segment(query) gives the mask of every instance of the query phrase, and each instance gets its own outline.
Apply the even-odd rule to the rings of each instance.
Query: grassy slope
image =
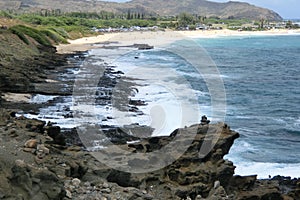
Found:
[[[10,19],[4,18],[0,18],[0,27],[2,27],[0,30],[0,93],[4,91],[17,92],[28,92],[32,91],[32,82],[38,82],[42,81],[46,78],[43,74],[43,68],[46,64],[47,57],[51,58],[51,56],[55,51],[53,47],[41,45],[37,39],[28,35],[32,34],[27,30],[37,30],[30,28],[25,30],[23,34],[27,42],[26,42],[11,30],[21,25],[25,24],[17,20]],[[43,38],[53,42],[53,40],[47,38],[46,35],[42,35],[36,36],[41,32],[34,32],[36,37],[43,37]]]

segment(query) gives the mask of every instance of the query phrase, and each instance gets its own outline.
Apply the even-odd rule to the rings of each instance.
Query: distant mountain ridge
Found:
[[[235,18],[262,19],[262,18],[270,20],[282,20],[282,17],[277,13],[271,10],[240,2],[235,2],[231,1],[226,3],[220,3],[203,0],[133,0],[129,2],[123,3],[108,2],[96,0],[23,0],[16,0],[10,1],[4,0],[0,0],[0,8],[3,9],[28,10],[49,9],[59,9],[63,11],[74,11],[93,12],[106,11],[118,13],[122,12],[126,12],[129,10],[132,12],[139,12],[148,14],[151,13],[163,16],[168,15],[178,15],[179,13],[186,12],[209,17],[213,16],[223,18]]]

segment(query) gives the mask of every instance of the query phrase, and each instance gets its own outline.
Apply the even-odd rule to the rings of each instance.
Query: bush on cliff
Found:
[[[50,46],[51,44],[51,43],[45,34],[38,30],[37,29],[22,25],[17,25],[10,28],[9,29],[12,33],[17,35],[24,43],[29,44],[29,40],[25,37],[28,36],[32,38],[40,44],[46,46]]]
[[[18,36],[24,43],[28,45],[29,44],[29,40],[27,38],[24,33],[17,28],[16,27],[12,27],[8,30],[12,31],[10,32]]]
[[[64,43],[64,44],[68,43],[67,40],[56,32],[52,30],[46,29],[40,30],[42,31],[40,32],[44,34],[56,43],[58,44],[60,43]]]

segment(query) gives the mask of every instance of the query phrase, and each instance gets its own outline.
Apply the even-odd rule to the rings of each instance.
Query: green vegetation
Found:
[[[28,36],[32,38],[37,42],[42,45],[48,46],[52,44],[51,43],[46,36],[48,36],[42,32],[38,30],[37,29],[22,25],[17,25],[10,28],[9,29],[12,33],[16,34],[21,40],[27,44],[29,44],[29,42],[26,36]]]
[[[100,28],[110,28],[108,27],[114,28],[123,27],[140,26],[144,27],[148,26],[152,26],[156,24],[155,21],[151,20],[142,19],[138,19],[132,18],[134,19],[113,18],[109,17],[108,19],[101,19],[109,16],[107,15],[104,16],[100,15],[84,14],[74,13],[70,13],[62,16],[44,16],[31,14],[21,15],[17,16],[17,19],[32,24],[41,26],[62,27],[68,29],[67,31],[77,30],[87,32],[93,27]]]
[[[25,44],[29,45],[29,41],[23,32],[18,29],[18,27],[11,27],[9,30],[14,34],[18,36]]]
[[[135,26],[142,27],[151,27],[156,26],[160,28],[180,29],[184,30],[207,29],[218,29],[227,28],[235,30],[263,30],[276,27],[289,28],[300,28],[289,21],[283,25],[278,26],[263,19],[257,21],[253,21],[246,19],[234,19],[234,17],[230,17],[226,19],[221,19],[217,17],[209,17],[187,13],[182,13],[177,16],[153,16],[142,13],[136,13],[129,10],[127,12],[118,14],[104,11],[87,13],[88,12],[81,12],[63,13],[59,10],[43,10],[33,13],[20,13],[0,11],[0,19],[3,18],[11,20],[15,20],[16,23],[8,25],[6,24],[0,24],[1,32],[8,28],[10,32],[16,35],[26,44],[30,43],[29,38],[33,39],[37,42],[43,45],[50,45],[54,43],[67,43],[67,39],[73,39],[84,36],[88,36],[98,34],[95,30],[100,29],[116,28],[117,31],[123,29],[128,29]]]
[[[64,35],[60,35],[60,33],[56,32],[54,28],[54,30],[48,29],[43,29],[39,31],[41,32],[41,33],[46,35],[48,37],[53,41],[56,43],[62,43],[66,44],[67,42],[66,37],[68,37]]]
[[[186,27],[190,25],[194,25],[195,23],[195,17],[192,15],[188,13],[181,13],[178,18],[178,23],[180,27]]]
[[[0,11],[0,17],[2,17],[9,18],[9,19],[13,18],[13,16],[7,12],[3,11]]]

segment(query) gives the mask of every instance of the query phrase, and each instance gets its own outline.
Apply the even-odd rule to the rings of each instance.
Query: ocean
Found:
[[[234,130],[240,133],[240,138],[236,140],[234,144],[226,158],[232,161],[237,168],[235,172],[240,175],[250,175],[257,174],[259,178],[266,178],[277,175],[300,177],[300,39],[299,35],[245,36],[231,36],[211,38],[195,38],[184,41],[178,41],[173,44],[143,51],[128,48],[112,49],[95,48],[89,51],[85,64],[91,64],[95,66],[105,63],[124,73],[124,80],[130,79],[134,84],[133,89],[129,95],[131,100],[141,100],[144,104],[138,107],[139,112],[123,111],[118,110],[118,91],[123,89],[118,83],[112,92],[112,105],[99,105],[92,107],[93,111],[88,113],[96,124],[119,126],[133,124],[147,125],[155,128],[153,135],[168,135],[177,128],[199,123],[202,115],[206,115],[213,123],[224,121]],[[64,119],[56,110],[62,110],[66,107],[74,110],[74,97],[64,97],[64,100],[51,107],[41,109],[38,118],[56,121],[60,126],[70,128],[76,126],[79,122],[71,118]],[[38,95],[31,102],[40,103],[57,97]],[[96,66],[95,71],[86,72],[86,74],[92,74],[103,73]],[[92,108],[83,106],[81,112],[87,112]],[[80,71],[75,71],[79,76],[83,76]]]
[[[219,72],[219,78],[223,79],[226,96],[226,109],[225,122],[234,130],[240,133],[241,137],[236,140],[229,154],[226,158],[232,161],[237,166],[236,173],[240,175],[247,175],[258,174],[258,178],[265,178],[269,176],[282,175],[296,177],[300,177],[300,50],[300,35],[274,35],[272,36],[239,36],[193,39],[196,44],[200,46],[199,50],[207,53],[205,60],[211,58]],[[138,54],[139,59],[134,59],[135,51],[122,56],[113,62],[132,77],[141,79],[139,83],[146,86],[141,86],[137,97],[149,101],[150,105],[143,110],[155,119],[149,110],[151,107],[160,111],[164,117],[164,125],[160,123],[158,133],[165,135],[174,128],[198,122],[201,114],[212,118],[213,101],[204,76],[187,60],[166,48],[147,51]],[[182,113],[176,109],[183,100],[197,115],[193,119],[189,119],[184,122],[179,123],[182,118],[188,118],[192,113]],[[153,125],[149,116],[148,122],[140,119],[134,120],[142,124]],[[177,87],[181,92],[177,93],[172,90]],[[165,87],[166,82],[176,84]],[[179,77],[184,77],[184,81],[178,81]],[[189,54],[195,53],[193,48]],[[217,118],[211,121],[218,122]],[[204,60],[199,58],[199,63]]]
[[[226,122],[230,125],[232,129],[238,131],[241,135],[232,148],[227,158],[233,161],[236,166],[236,173],[244,175],[257,174],[264,179],[269,175],[273,176],[278,174],[295,177],[300,177],[300,56],[300,35],[286,35],[284,36],[251,36],[218,38],[206,40],[201,38],[197,42],[204,47],[215,62],[221,74],[225,75],[224,81],[227,97],[227,107]]]

